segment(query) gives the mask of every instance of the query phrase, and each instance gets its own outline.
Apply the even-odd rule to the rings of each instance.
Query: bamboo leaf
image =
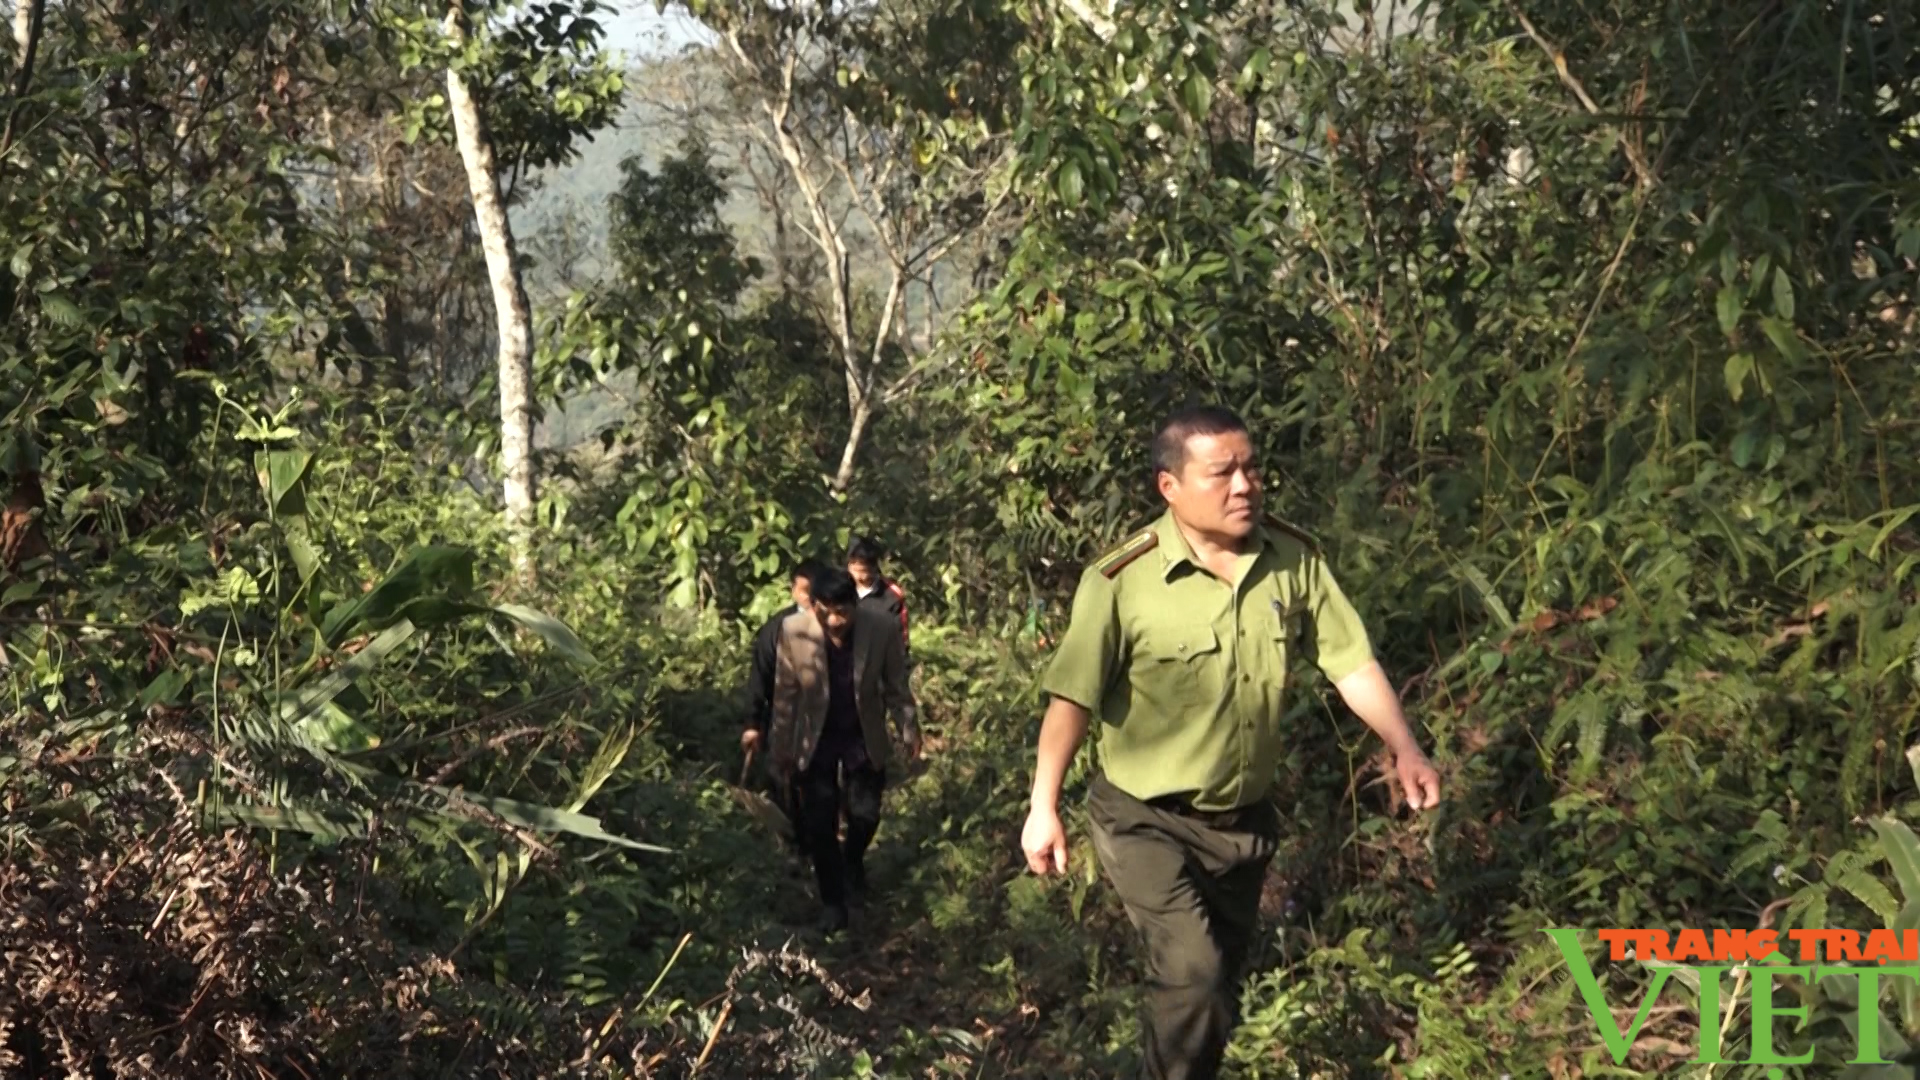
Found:
[[[607,832],[598,818],[558,808],[441,787],[432,787],[431,790],[450,800],[467,802],[484,809],[511,824],[541,832],[557,832],[653,853],[672,854],[671,849],[636,841]]]
[[[282,699],[280,706],[281,720],[288,725],[297,728],[335,698],[356,680],[369,674],[391,653],[407,640],[416,630],[411,622],[404,619],[390,627],[316,683]]]
[[[554,649],[576,666],[585,669],[595,666],[598,661],[584,643],[561,621],[542,612],[518,604],[501,604],[494,609],[537,635],[550,647]]]
[[[579,812],[614,774],[632,746],[637,730],[633,724],[629,723],[616,728],[609,728],[603,736],[599,747],[583,772],[578,788],[564,808],[571,812]]]
[[[303,833],[331,841],[337,841],[363,836],[367,830],[365,813],[336,808],[320,809],[225,804],[221,808],[219,816],[229,822],[243,826]]]
[[[1473,587],[1488,612],[1501,626],[1504,631],[1511,631],[1515,625],[1515,621],[1510,611],[1496,593],[1491,583],[1484,573],[1474,566],[1462,563],[1455,567],[1457,575]]]

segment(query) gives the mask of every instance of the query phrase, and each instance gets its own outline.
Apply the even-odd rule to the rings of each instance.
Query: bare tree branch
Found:
[[[17,53],[17,65],[10,91],[12,102],[9,108],[4,130],[0,135],[0,160],[4,160],[13,146],[22,103],[30,87],[43,26],[45,0],[16,0],[13,28]]]
[[[1508,6],[1527,34],[1549,57],[1561,81],[1572,91],[1589,114],[1596,117],[1603,112],[1579,79],[1572,74],[1564,52],[1540,33],[1514,0],[1508,0]],[[1623,138],[1621,145],[1635,173],[1638,184],[1642,187],[1651,187],[1654,181],[1642,151],[1633,138]]]

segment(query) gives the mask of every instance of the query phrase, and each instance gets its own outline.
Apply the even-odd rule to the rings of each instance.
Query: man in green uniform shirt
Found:
[[[1277,845],[1279,822],[1269,791],[1285,744],[1281,721],[1289,664],[1298,655],[1309,657],[1396,756],[1398,777],[1414,809],[1429,809],[1439,802],[1439,777],[1416,743],[1360,620],[1310,536],[1263,514],[1261,482],[1249,433],[1233,412],[1200,407],[1173,415],[1157,434],[1153,454],[1157,485],[1169,508],[1164,516],[1086,568],[1075,594],[1071,619],[1044,684],[1051,699],[1040,734],[1030,812],[1021,842],[1034,873],[1065,873],[1068,847],[1057,807],[1062,780],[1095,715],[1102,723],[1100,774],[1093,782],[1088,803],[1095,852],[1147,948],[1149,969],[1143,1076],[1151,1080],[1204,1080],[1216,1075],[1237,1016],[1239,969],[1256,931],[1262,882]]]

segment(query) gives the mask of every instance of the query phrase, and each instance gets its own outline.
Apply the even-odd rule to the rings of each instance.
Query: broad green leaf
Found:
[[[48,294],[41,297],[42,309],[50,321],[63,328],[71,330],[81,328],[85,323],[85,318],[82,312],[74,303],[63,296]]]
[[[354,633],[378,630],[405,616],[411,617],[410,606],[424,599],[438,600],[443,606],[431,612],[421,611],[423,618],[435,614],[447,617],[452,614],[445,604],[467,602],[473,591],[474,553],[462,547],[430,546],[413,550],[379,584],[361,596],[337,605],[326,617],[320,629],[328,646],[336,646]]]
[[[1076,207],[1081,203],[1084,192],[1084,178],[1077,162],[1070,158],[1061,162],[1056,177],[1056,190],[1059,198],[1069,207]]]
[[[1725,366],[1725,380],[1729,395],[1736,402],[1742,399],[1746,380],[1754,371],[1754,357],[1748,352],[1736,352],[1729,357]]]
[[[1774,310],[1777,317],[1790,323],[1794,319],[1795,309],[1795,295],[1793,285],[1783,267],[1774,269],[1772,277],[1772,293]]]
[[[1197,70],[1189,74],[1182,87],[1183,100],[1188,112],[1195,120],[1204,122],[1209,116],[1214,91],[1211,81]]]
[[[592,667],[598,662],[585,644],[561,621],[542,612],[518,604],[501,604],[494,609],[537,635],[550,647],[554,649],[576,666],[584,669]]]
[[[305,499],[305,482],[315,461],[315,454],[306,450],[275,450],[256,453],[256,471],[272,515],[280,526],[302,582],[310,580],[318,568],[318,556],[311,539]]]
[[[315,462],[315,454],[306,450],[273,450],[256,453],[256,465],[262,487],[267,497],[270,511],[276,515],[305,513],[304,482]]]
[[[1790,325],[1777,318],[1763,317],[1760,321],[1764,333],[1784,358],[1795,363],[1803,362],[1807,357],[1807,350]]]
[[[1920,900],[1920,840],[1906,824],[1894,818],[1882,816],[1870,819],[1869,823],[1879,837],[1881,847],[1900,885],[1906,902],[1910,904]]]
[[[280,522],[289,552],[294,561],[302,583],[309,581],[318,570],[319,562],[318,553],[312,542],[307,518],[304,514],[284,516]]]
[[[155,676],[142,691],[137,699],[138,711],[143,712],[156,705],[171,705],[178,697],[180,692],[187,684],[189,676],[186,671],[178,667],[168,667]]]
[[[1731,284],[1722,286],[1718,293],[1716,311],[1720,326],[1724,334],[1730,337],[1738,324],[1742,311],[1743,304],[1739,291]]]

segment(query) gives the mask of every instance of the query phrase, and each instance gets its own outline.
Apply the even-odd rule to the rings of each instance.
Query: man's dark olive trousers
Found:
[[[1145,944],[1148,959],[1143,1080],[1212,1080],[1217,1074],[1238,1015],[1239,977],[1257,931],[1262,883],[1277,846],[1278,814],[1268,800],[1224,815],[1188,810],[1174,801],[1142,802],[1098,776],[1092,783],[1088,803],[1094,845],[1103,868]]]

